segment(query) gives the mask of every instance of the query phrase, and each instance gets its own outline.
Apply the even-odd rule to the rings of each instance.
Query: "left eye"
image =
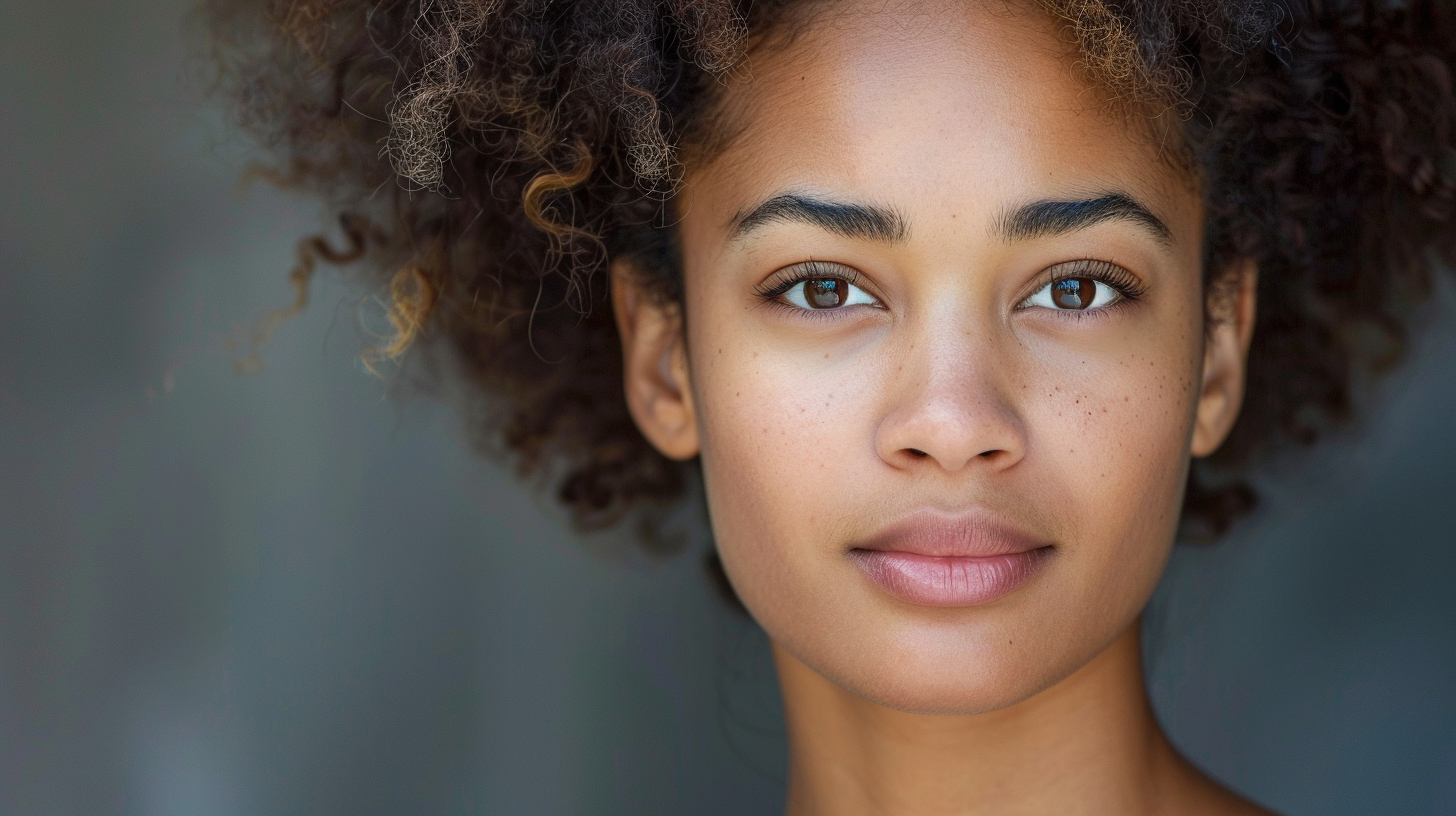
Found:
[[[1023,307],[1034,306],[1063,311],[1083,311],[1100,308],[1113,304],[1122,297],[1118,291],[1106,283],[1087,277],[1070,277],[1052,281],[1027,298],[1023,303]]]
[[[788,304],[807,310],[827,310],[856,305],[877,305],[877,301],[865,291],[841,278],[811,278],[800,281],[785,291],[781,296]]]

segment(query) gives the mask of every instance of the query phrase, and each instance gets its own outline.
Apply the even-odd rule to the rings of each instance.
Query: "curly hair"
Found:
[[[299,297],[316,260],[362,263],[391,294],[395,338],[377,354],[396,355],[415,342],[444,350],[479,397],[471,422],[483,447],[511,458],[523,475],[546,479],[583,528],[605,527],[638,510],[670,506],[685,491],[694,464],[668,461],[643,439],[628,414],[623,394],[621,351],[607,297],[606,269],[614,258],[632,258],[654,295],[671,304],[682,295],[670,210],[684,152],[711,150],[717,93],[755,45],[785,19],[792,0],[213,0],[208,8],[219,51],[235,84],[239,118],[277,158],[275,179],[321,192],[338,212],[345,246],[311,238],[300,245]],[[1188,529],[1215,537],[1254,505],[1254,493],[1240,478],[1251,464],[1293,444],[1308,444],[1351,417],[1357,387],[1399,359],[1413,312],[1453,253],[1449,220],[1456,190],[1451,9],[1435,0],[1037,0],[1078,49],[1087,78],[1117,98],[1173,115],[1207,201],[1205,278],[1210,293],[1240,259],[1259,265],[1259,302],[1246,405],[1230,439],[1213,458],[1196,462],[1183,509]]]

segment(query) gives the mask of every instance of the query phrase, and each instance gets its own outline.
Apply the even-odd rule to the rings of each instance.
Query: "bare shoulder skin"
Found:
[[[722,151],[688,168],[679,210],[686,295],[680,310],[637,289],[629,261],[614,266],[614,304],[624,346],[628,403],[643,434],[668,457],[701,459],[716,541],[733,587],[773,641],[788,719],[791,757],[789,816],[901,814],[1265,814],[1180,758],[1156,724],[1141,680],[1137,624],[1172,548],[1189,460],[1216,451],[1238,416],[1253,318],[1255,268],[1243,268],[1237,297],[1205,325],[1200,186],[1080,77],[1074,52],[1045,13],[1004,3],[839,2],[816,5],[794,39],[762,42],[724,100],[741,127]]]

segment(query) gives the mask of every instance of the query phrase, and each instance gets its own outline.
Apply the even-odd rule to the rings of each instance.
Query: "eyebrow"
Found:
[[[1165,223],[1148,209],[1130,196],[1122,193],[1112,193],[1091,199],[1066,201],[1040,201],[1024,205],[1008,212],[998,221],[997,230],[1002,237],[1008,240],[1022,240],[1066,234],[1109,221],[1129,221],[1145,227],[1164,243],[1171,242],[1171,232]]]
[[[794,222],[816,226],[844,237],[891,243],[903,242],[909,236],[905,219],[892,209],[870,205],[833,201],[800,194],[784,194],[768,199],[754,208],[735,217],[731,223],[729,240],[736,240],[765,225],[777,222]]]

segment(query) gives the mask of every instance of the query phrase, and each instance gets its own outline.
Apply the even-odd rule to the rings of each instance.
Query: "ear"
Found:
[[[1218,301],[1213,304],[1211,319],[1216,321],[1207,338],[1202,380],[1191,443],[1192,456],[1202,457],[1212,454],[1226,439],[1238,416],[1245,392],[1248,353],[1252,337],[1256,311],[1258,268],[1253,261],[1244,261],[1232,274],[1226,294],[1214,293]]]
[[[648,441],[663,455],[676,460],[688,460],[700,452],[697,424],[690,383],[680,306],[664,302],[642,288],[634,264],[620,259],[612,263],[610,283],[615,317],[623,350],[625,395],[632,418]]]

